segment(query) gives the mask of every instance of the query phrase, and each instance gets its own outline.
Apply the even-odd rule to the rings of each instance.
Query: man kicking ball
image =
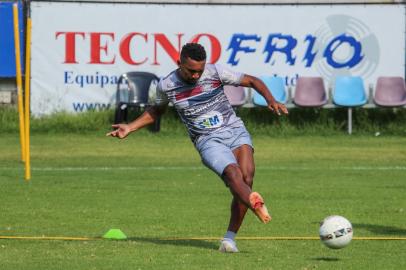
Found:
[[[277,103],[264,83],[256,77],[232,71],[218,65],[206,64],[206,53],[204,47],[195,43],[188,43],[182,47],[178,68],[160,80],[157,89],[157,98],[154,106],[150,107],[140,116],[129,124],[116,124],[111,126],[116,129],[106,135],[123,139],[130,133],[153,123],[165,110],[168,103],[172,102],[181,119],[186,126],[190,137],[201,157],[203,163],[221,177],[225,184],[230,190],[233,196],[231,204],[231,215],[227,232],[221,242],[219,250],[223,252],[238,252],[235,237],[244,219],[247,209],[251,209],[256,216],[264,223],[268,223],[272,219],[260,194],[252,191],[253,179],[255,170],[252,141],[241,119],[237,117],[224,92],[223,85],[250,87],[254,89],[264,97],[270,110],[278,115],[289,113],[284,105]]]

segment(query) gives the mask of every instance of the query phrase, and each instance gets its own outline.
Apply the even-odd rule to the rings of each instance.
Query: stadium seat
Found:
[[[139,111],[142,110],[151,105],[151,102],[156,91],[156,86],[159,80],[159,79],[155,74],[147,72],[130,72],[120,75],[117,85],[116,100],[115,123],[128,122],[128,109],[132,108]],[[151,131],[155,132],[159,131],[160,127],[160,119],[157,120],[150,128]]]
[[[384,107],[395,107],[402,106],[406,105],[406,89],[405,80],[401,77],[380,77],[377,79],[377,83],[374,98],[374,103],[379,106]]]
[[[367,99],[366,92],[364,86],[363,79],[358,76],[338,76],[335,81],[332,97],[333,103],[338,106],[347,107],[348,109],[348,133],[352,135],[352,108],[365,105],[367,103]]]
[[[237,106],[241,106],[245,103],[246,99],[246,95],[244,87],[240,86],[236,87],[237,86],[226,85],[225,84],[224,89],[225,94],[229,101],[231,105],[237,107]]]
[[[364,87],[363,78],[356,76],[340,76],[336,78],[334,86],[332,99],[334,104],[338,106],[349,107],[353,107],[362,106],[367,103],[367,99],[366,92]]]
[[[288,96],[286,92],[286,89],[284,80],[282,77],[272,76],[261,76],[260,78],[265,84],[269,89],[277,102],[284,104],[286,104],[288,100]],[[258,106],[267,106],[266,100],[258,93],[254,91],[253,99],[253,103]]]
[[[293,103],[298,106],[303,107],[320,107],[326,104],[328,100],[327,97],[326,91],[322,77],[299,77],[297,81],[294,95],[293,99]]]

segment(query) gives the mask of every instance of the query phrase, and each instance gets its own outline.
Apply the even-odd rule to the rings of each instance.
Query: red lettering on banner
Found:
[[[108,42],[107,42],[103,45],[101,45],[101,36],[104,36],[111,37],[114,42],[114,33],[92,32],[94,33],[90,33],[90,60],[89,64],[114,64],[115,62],[115,56],[112,57],[114,58],[110,61],[101,61],[101,52],[104,52],[107,56],[108,52]]]
[[[165,35],[161,33],[157,33],[159,34],[154,34],[155,39],[154,44],[154,61],[151,65],[160,65],[160,64],[157,59],[157,43],[159,43],[171,58],[175,63],[179,60],[181,45],[181,39],[183,35],[184,34],[177,34],[178,38],[177,50],[174,46],[173,46]]]
[[[138,36],[142,36],[146,43],[148,41],[148,37],[147,34],[140,33],[134,32],[135,33],[130,33],[125,36],[124,37],[120,43],[120,54],[123,60],[127,63],[131,65],[140,65],[146,62],[149,59],[145,56],[144,60],[137,62],[131,58],[130,49],[130,44],[132,40],[133,37]]]
[[[208,37],[211,44],[211,57],[209,61],[209,63],[216,63],[219,59],[221,55],[221,45],[219,40],[213,35],[205,33],[200,33],[202,34],[198,34],[193,37],[190,42],[194,43],[198,43],[201,37]]]
[[[65,36],[65,54],[63,63],[68,64],[77,64],[82,61],[76,59],[76,43],[78,35],[90,46],[89,64],[101,64],[108,65],[115,64],[117,55],[126,63],[130,65],[141,65],[146,63],[150,59],[149,54],[134,60],[136,54],[138,56],[140,52],[146,51],[139,48],[141,42],[144,42],[153,57],[152,65],[160,65],[158,57],[158,50],[161,48],[175,64],[179,60],[182,43],[183,32],[175,34],[177,38],[175,44],[171,42],[165,34],[161,33],[153,33],[151,34],[136,32],[132,32],[127,34],[122,37],[117,46],[116,38],[116,34],[111,32],[55,32],[55,40],[61,36]],[[210,49],[208,52],[210,56],[209,63],[216,63],[219,59],[221,55],[221,44],[217,37],[211,34],[205,33],[199,33],[192,37],[189,42],[198,43],[202,38],[207,38],[210,43]],[[149,35],[152,35],[154,39],[153,43],[149,44]],[[136,43],[134,40],[138,38]]]
[[[85,36],[85,32],[57,32],[55,37],[57,40],[60,35],[65,35],[65,59],[64,63],[69,64],[75,64],[79,63],[76,60],[75,54],[76,50],[76,35],[77,35],[81,36],[84,40]]]

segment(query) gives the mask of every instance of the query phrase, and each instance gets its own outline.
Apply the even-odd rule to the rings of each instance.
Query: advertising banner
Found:
[[[331,84],[338,75],[362,76],[367,86],[375,83],[378,76],[405,76],[405,5],[191,5],[169,4],[55,3],[34,1],[31,5],[32,20],[32,112],[37,115],[47,114],[57,111],[77,112],[110,108],[115,102],[115,94],[118,77],[127,71],[148,71],[162,77],[177,67],[176,62],[182,45],[188,42],[198,42],[205,46],[208,54],[208,62],[221,64],[234,70],[257,76],[266,75],[283,77],[287,85],[293,87],[299,76],[322,76],[327,84]]]
[[[0,77],[16,77],[16,58],[15,54],[14,31],[14,27],[13,6],[14,2],[0,2]],[[23,5],[20,3],[18,3],[19,23],[19,32],[20,46],[21,68],[24,73],[25,60],[24,62],[24,45],[25,41],[24,34],[24,28]]]

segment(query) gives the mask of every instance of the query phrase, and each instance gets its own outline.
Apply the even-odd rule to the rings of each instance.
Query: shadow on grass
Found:
[[[406,229],[392,226],[381,225],[371,224],[358,223],[352,224],[354,229],[355,230],[360,229],[364,229],[369,231],[375,234],[381,235],[400,236],[405,236],[406,234]],[[319,224],[319,222],[312,222],[312,224]]]
[[[313,260],[317,261],[321,261],[332,262],[339,261],[340,259],[336,257],[316,257],[314,258],[310,258]]]
[[[161,245],[169,245],[178,246],[193,247],[207,249],[217,250],[219,245],[218,243],[214,243],[213,241],[195,240],[168,240],[156,238],[140,237],[131,237],[127,239],[130,241],[134,241],[151,243]]]
[[[381,225],[369,224],[364,224],[360,223],[362,224],[353,224],[353,226],[354,230],[359,229],[365,229],[373,233],[377,234],[386,235],[397,236],[402,235],[402,236],[406,235],[406,229],[390,226]]]

